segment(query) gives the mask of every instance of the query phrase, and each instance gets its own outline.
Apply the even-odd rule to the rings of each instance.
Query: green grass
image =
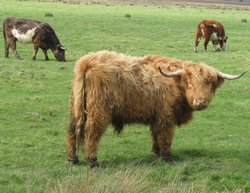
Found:
[[[244,23],[240,20],[244,18],[250,21],[250,15],[247,11],[231,10],[182,8],[174,7],[163,8],[136,6],[116,6],[52,3],[11,0],[7,3],[0,0],[0,15],[2,20],[8,16],[12,16],[35,19],[48,22],[55,30],[62,44],[67,48],[66,55],[67,63],[58,63],[50,52],[50,61],[46,62],[41,51],[38,52],[37,61],[31,61],[32,45],[18,44],[18,51],[23,60],[16,60],[10,51],[10,59],[5,59],[2,46],[0,62],[0,192],[126,192],[250,192],[250,128],[249,124],[250,116],[250,80],[249,76],[250,66],[250,23]],[[127,54],[140,56],[152,54],[162,55],[197,62],[204,62],[227,73],[238,74],[247,70],[247,74],[239,80],[231,81],[226,81],[218,91],[208,110],[195,113],[195,118],[191,123],[181,129],[177,127],[173,147],[173,152],[176,162],[172,167],[150,154],[151,142],[149,128],[141,125],[127,125],[121,136],[116,136],[113,132],[112,128],[108,128],[100,144],[98,154],[101,164],[100,168],[91,170],[83,162],[82,152],[80,152],[81,165],[77,166],[69,165],[66,158],[66,132],[69,116],[69,101],[70,85],[75,61],[84,54],[103,49],[109,49]],[[213,53],[211,43],[208,50],[205,54],[202,42],[197,53],[193,53],[195,32],[198,22],[203,19],[214,19],[219,20],[224,24],[229,40],[228,50],[220,53]],[[52,13],[54,17],[45,17],[45,13]],[[4,40],[0,37],[0,46]]]

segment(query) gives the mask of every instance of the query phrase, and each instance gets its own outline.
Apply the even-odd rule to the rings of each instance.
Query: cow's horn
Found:
[[[162,75],[166,77],[172,77],[181,76],[183,74],[183,70],[178,70],[174,72],[170,72],[166,73],[168,72],[163,72],[159,66],[159,70]]]
[[[217,73],[218,77],[229,80],[232,80],[237,79],[244,75],[246,72],[246,71],[239,75],[232,75],[223,73],[219,71],[217,71]]]
[[[67,49],[63,46],[60,46],[60,49],[66,50]]]

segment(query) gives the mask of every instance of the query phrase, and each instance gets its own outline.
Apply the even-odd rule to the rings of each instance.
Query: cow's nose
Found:
[[[196,100],[198,101],[198,103],[202,104],[206,103],[207,99],[205,98],[200,98]]]
[[[207,99],[205,98],[197,98],[193,100],[193,106],[198,108],[202,108],[207,106]]]

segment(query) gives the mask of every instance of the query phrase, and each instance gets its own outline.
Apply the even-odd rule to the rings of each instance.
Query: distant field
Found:
[[[200,192],[250,192],[250,123],[250,74],[250,16],[249,11],[234,9],[208,9],[204,7],[190,7],[172,6],[162,7],[135,5],[74,4],[70,3],[9,0],[8,2],[0,1],[0,18],[11,16],[33,19],[48,22],[55,30],[62,44],[67,48],[66,53],[67,62],[60,63],[49,53],[50,61],[45,62],[41,49],[38,53],[36,61],[32,61],[32,45],[18,44],[18,51],[23,60],[16,60],[14,54],[10,51],[10,59],[4,59],[3,38],[0,38],[0,91],[0,191],[5,193],[36,192],[59,192],[63,193],[92,192],[135,192],[162,192]],[[114,135],[112,127],[108,128],[100,144],[98,154],[101,167],[97,169],[89,169],[85,164],[81,153],[79,166],[72,166],[67,162],[66,153],[66,130],[69,118],[69,107],[70,85],[75,61],[81,56],[88,53],[105,49],[111,50],[130,55],[142,56],[151,54],[160,55],[196,62],[204,62],[226,73],[238,74],[244,71],[249,71],[241,79],[233,81],[225,81],[224,85],[219,89],[210,106],[207,110],[195,113],[194,121],[184,127],[176,129],[173,147],[173,155],[176,162],[171,166],[151,154],[151,141],[149,127],[142,125],[132,125],[126,126],[123,133],[119,136]],[[193,52],[195,31],[198,22],[203,19],[215,19],[220,21],[224,24],[229,40],[229,44],[225,52],[213,52],[211,43],[206,54],[201,41],[197,54]],[[51,13],[53,17],[45,17],[46,13]]]
[[[36,1],[54,2],[58,2],[69,3],[78,4],[83,3],[90,4],[94,4],[115,5],[127,5],[134,6],[132,5],[146,6],[150,6],[165,7],[169,6],[190,7],[203,7],[215,9],[234,9],[249,10],[250,8],[250,1],[248,0],[238,1],[240,0],[139,0],[141,1],[135,0],[38,0]]]

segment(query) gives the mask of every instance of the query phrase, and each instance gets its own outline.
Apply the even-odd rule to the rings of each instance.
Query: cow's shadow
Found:
[[[69,63],[76,62],[77,59],[66,59],[66,61],[59,61],[51,57],[49,60],[46,60],[42,58],[36,58],[36,60],[29,59],[34,62],[39,62],[52,63],[59,62],[57,63],[65,64]],[[22,58],[19,60],[26,60],[28,59],[24,59]]]
[[[173,151],[174,163],[169,166],[173,166],[177,164],[178,164],[190,162],[196,162],[196,160],[209,160],[209,162],[215,162],[218,160],[228,158],[234,159],[238,159],[242,162],[250,163],[249,156],[250,152],[245,152],[234,150],[227,150],[229,151],[221,150],[208,150],[190,149],[186,149],[184,150],[179,150]],[[142,157],[138,157],[128,158],[124,156],[118,156],[111,160],[103,160],[99,157],[100,168],[103,168],[118,167],[122,165],[142,165],[153,166],[159,164],[163,164],[167,163],[157,156],[156,156],[152,154],[148,154]],[[85,163],[81,161],[80,165],[86,165]]]

